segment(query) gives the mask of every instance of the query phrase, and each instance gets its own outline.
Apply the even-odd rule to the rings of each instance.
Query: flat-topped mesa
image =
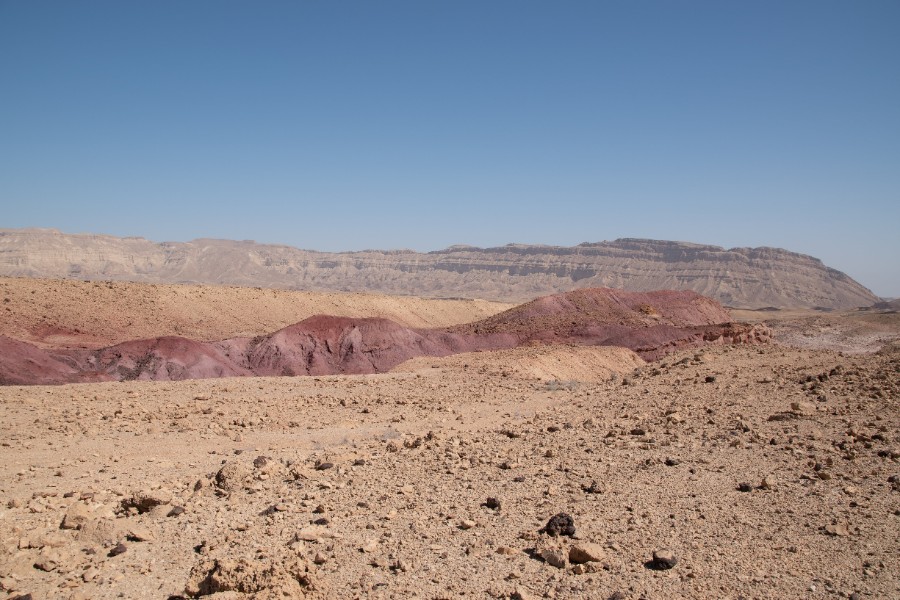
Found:
[[[48,351],[9,338],[0,338],[10,351],[0,361],[0,384],[57,383],[105,380],[164,380],[240,376],[363,374],[386,372],[408,359],[425,356],[438,357],[479,350],[504,350],[526,345],[563,343],[592,346],[621,346],[650,361],[682,348],[716,344],[766,343],[771,336],[766,326],[728,323],[729,315],[717,302],[689,291],[631,292],[601,288],[580,290],[541,298],[468,325],[427,329],[412,329],[383,318],[358,318],[317,315],[264,336],[233,338],[217,342],[202,342],[171,336],[126,342],[98,350],[78,349]]]
[[[252,242],[203,239],[186,242],[155,243],[141,238],[64,234],[54,230],[0,230],[0,275],[14,276],[125,280],[158,283],[205,283],[313,290],[361,291],[432,297],[464,297],[524,302],[537,296],[591,287],[609,287],[637,291],[665,289],[690,290],[715,299],[728,306],[744,308],[780,307],[841,309],[872,305],[879,299],[855,280],[809,256],[775,248],[731,248],[680,242],[628,238],[568,247],[516,244],[492,248],[457,246],[426,253],[403,250],[326,253]]]

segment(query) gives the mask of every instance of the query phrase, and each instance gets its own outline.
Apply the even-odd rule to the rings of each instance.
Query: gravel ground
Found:
[[[498,357],[508,369],[471,368],[453,361],[382,375],[90,384],[0,388],[0,589],[6,598],[356,598],[900,598],[900,351],[853,355],[827,350],[768,345],[685,351],[635,369],[565,380],[534,379],[509,354]]]

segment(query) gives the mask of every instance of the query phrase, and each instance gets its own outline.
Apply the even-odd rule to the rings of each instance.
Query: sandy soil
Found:
[[[0,388],[0,589],[6,598],[35,598],[460,598],[900,598],[900,353],[894,345],[868,355],[771,344],[684,351],[644,365],[626,351],[561,347],[522,348],[413,361],[381,375],[111,383]],[[544,528],[557,513],[567,513],[575,525],[573,535],[552,536]],[[785,319],[781,325],[816,336],[806,317]],[[894,321],[880,316],[874,326],[890,334]]]
[[[242,287],[149,284],[121,282],[90,282],[46,279],[0,278],[0,331],[4,335],[43,347],[77,347],[98,348],[132,340],[176,335],[198,340],[210,341],[267,334],[317,314],[352,317],[383,317],[408,327],[442,327],[466,323],[498,313],[514,305],[480,300],[446,300],[353,293],[318,293]]]
[[[482,375],[544,380],[559,386],[572,386],[585,382],[593,383],[606,381],[617,375],[624,375],[647,363],[628,348],[610,347],[592,347],[569,345],[542,345],[489,352],[463,353],[442,358],[422,357],[409,360],[394,368],[393,372],[408,372],[417,373],[431,369],[443,369],[460,376],[465,376],[471,369]]]

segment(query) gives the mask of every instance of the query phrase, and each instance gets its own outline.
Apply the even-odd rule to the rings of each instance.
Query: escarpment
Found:
[[[189,242],[156,243],[140,238],[122,238],[100,235],[72,235],[44,229],[0,230],[0,275],[168,283],[220,284],[318,291],[359,291],[431,297],[464,297],[520,303],[542,295],[594,287],[608,287],[636,291],[667,289],[694,291],[732,307],[749,308],[779,307],[839,309],[873,305],[879,298],[848,276],[813,257],[775,248],[726,248],[680,242],[628,239],[566,247],[512,244],[494,248],[459,246],[427,253],[405,250],[329,253],[244,241],[200,239]]]

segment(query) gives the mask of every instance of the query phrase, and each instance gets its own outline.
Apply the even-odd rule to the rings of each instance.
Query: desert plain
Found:
[[[624,599],[900,598],[900,317],[890,308],[843,311],[730,311],[735,323],[763,324],[771,334],[742,343],[675,344],[661,352],[563,342],[414,358],[381,373],[316,375],[0,386],[0,587],[6,599],[43,598],[557,598]],[[240,336],[254,339],[318,314],[384,318],[409,328],[461,328],[505,314],[512,304],[356,294],[319,294],[248,288],[2,278],[0,284],[0,335],[46,350],[88,352],[135,339],[177,335],[210,342]]]

